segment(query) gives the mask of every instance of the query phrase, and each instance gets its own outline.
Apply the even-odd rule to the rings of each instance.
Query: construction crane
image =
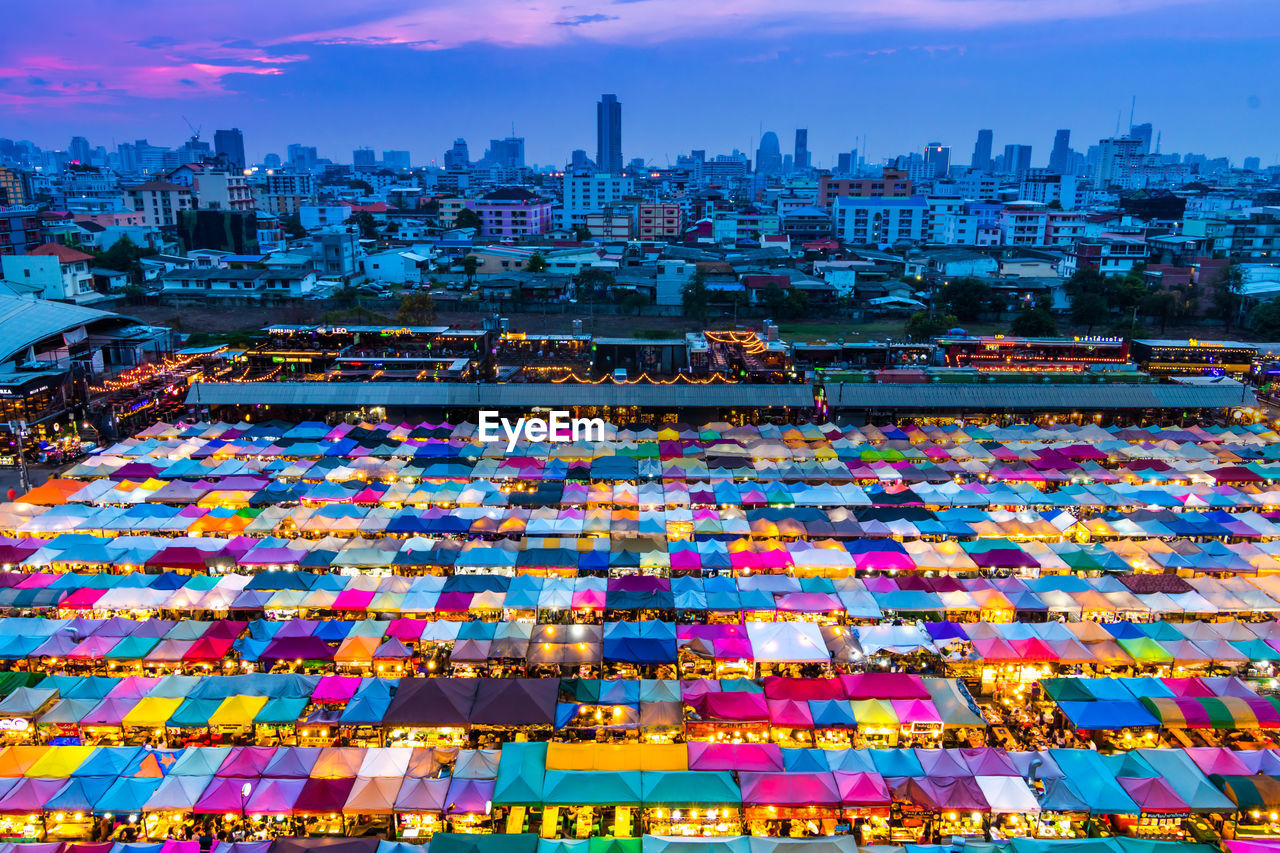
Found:
[[[198,127],[193,125],[186,116],[181,116],[193,134],[192,138],[197,141],[199,141],[202,129],[202,125]]]

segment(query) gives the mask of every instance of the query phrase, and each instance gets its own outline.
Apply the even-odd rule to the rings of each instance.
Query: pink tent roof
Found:
[[[1162,778],[1115,777],[1117,781],[1144,812],[1177,813],[1190,813],[1190,807]]]
[[[0,798],[0,814],[28,814],[41,812],[45,804],[69,783],[67,779],[21,778]]]
[[[449,778],[434,779],[409,777],[404,779],[395,801],[395,812],[442,812],[445,807],[451,782]]]
[[[942,723],[941,719],[934,704],[931,700],[914,699],[891,699],[890,703],[900,722],[908,724],[913,723]]]
[[[494,780],[463,779],[454,777],[450,783],[446,800],[446,812],[450,814],[481,814],[486,812],[488,804],[492,801],[495,784]]]
[[[704,720],[739,721],[762,721],[770,719],[764,694],[742,692],[708,693],[690,702]]]
[[[842,805],[849,806],[889,806],[890,797],[884,781],[880,774],[871,772],[834,772],[834,776]]]
[[[357,676],[324,675],[319,681],[312,695],[312,700],[316,702],[346,702],[350,700],[360,686],[361,678]]]
[[[252,791],[244,807],[247,814],[278,815],[291,815],[294,804],[307,780],[300,778],[277,779],[263,778],[252,784]]]
[[[195,814],[208,814],[237,813],[247,804],[243,797],[242,787],[247,780],[253,786],[257,779],[233,778],[224,778],[214,777],[192,809]]]
[[[784,765],[780,746],[774,744],[746,743],[742,744],[714,743],[699,741],[690,741],[687,745],[690,770],[721,771],[781,771]]]
[[[925,687],[920,676],[904,673],[884,673],[871,672],[839,676],[844,687],[846,699],[931,699],[931,695]]]
[[[275,747],[243,746],[234,748],[216,772],[217,777],[254,778],[261,776],[273,758],[276,751]]]
[[[741,771],[739,775],[743,805],[808,806],[838,806],[841,802],[841,796],[832,773],[790,773]]]

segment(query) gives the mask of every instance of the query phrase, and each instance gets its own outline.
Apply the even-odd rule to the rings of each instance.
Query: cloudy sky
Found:
[[[1136,95],[1138,121],[1152,121],[1162,133],[1162,150],[1280,161],[1280,81],[1274,47],[1280,32],[1280,5],[1274,0],[554,0],[228,0],[203,8],[165,0],[66,0],[56,5],[8,2],[0,34],[0,135],[62,149],[76,133],[105,146],[144,137],[154,144],[177,145],[189,134],[184,116],[211,138],[216,127],[239,126],[253,159],[297,141],[318,146],[321,155],[349,163],[353,147],[409,149],[416,164],[438,160],[455,137],[464,136],[477,158],[489,137],[525,135],[530,162],[562,164],[573,147],[595,152],[594,102],[602,92],[616,92],[623,103],[623,154],[661,165],[693,147],[715,152],[753,148],[762,129],[776,131],[788,152],[794,127],[807,126],[814,161],[824,166],[866,137],[866,153],[874,160],[940,140],[967,162],[977,128],[994,127],[997,152],[1006,143],[1032,144],[1036,165],[1045,163],[1055,128],[1070,127],[1077,150],[1112,132]]]

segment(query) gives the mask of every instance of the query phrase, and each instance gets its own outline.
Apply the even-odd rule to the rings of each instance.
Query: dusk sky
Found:
[[[137,138],[175,146],[189,135],[184,115],[211,141],[215,128],[239,126],[253,161],[294,141],[318,146],[321,156],[349,163],[353,147],[409,149],[416,165],[438,160],[456,136],[466,137],[474,160],[493,136],[523,135],[530,163],[563,163],[574,147],[595,155],[595,99],[612,91],[623,101],[623,154],[661,165],[696,146],[712,154],[754,147],[761,128],[777,132],[787,153],[794,127],[807,126],[815,165],[827,165],[866,134],[869,160],[918,149],[935,138],[953,147],[955,159],[967,163],[977,128],[994,127],[997,153],[1005,143],[1032,144],[1036,166],[1046,162],[1055,128],[1071,127],[1073,147],[1081,151],[1128,119],[1131,96],[1137,96],[1137,121],[1151,121],[1162,134],[1161,151],[1262,158],[1264,165],[1280,161],[1280,76],[1276,56],[1280,11],[1275,0],[842,0],[614,0],[608,3],[531,0],[278,0],[266,3],[231,0],[202,8],[166,0],[67,0],[54,6],[33,2],[6,2],[0,32],[0,135],[62,149],[76,133],[108,147]]]

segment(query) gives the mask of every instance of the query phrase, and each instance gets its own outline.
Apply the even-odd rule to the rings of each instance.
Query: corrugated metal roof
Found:
[[[625,406],[691,408],[777,407],[808,408],[813,406],[812,389],[807,385],[722,384],[712,385],[644,385],[521,383],[502,384],[373,382],[369,383],[262,383],[197,383],[189,390],[186,401],[190,405],[241,405],[264,404],[286,406],[348,407],[357,406],[519,408],[550,406]]]
[[[56,302],[24,296],[0,295],[0,362],[8,361],[30,346],[46,338],[86,325],[101,321],[116,321],[138,324],[137,320],[112,313],[67,303]]]
[[[1239,382],[1224,380],[1211,385],[1159,384],[1105,384],[1085,385],[1045,384],[893,384],[889,383],[857,384],[834,383],[826,386],[829,404],[832,409],[860,410],[943,411],[1087,411],[1129,409],[1211,409],[1256,405],[1256,398],[1252,391]]]

